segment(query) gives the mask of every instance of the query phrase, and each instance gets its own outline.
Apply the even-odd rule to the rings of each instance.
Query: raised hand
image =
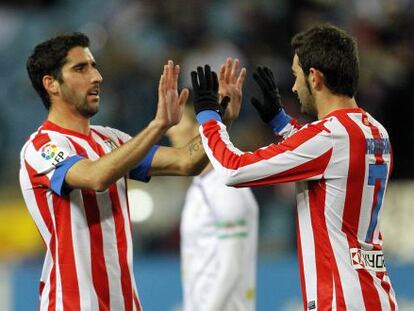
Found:
[[[211,70],[210,66],[206,64],[203,70],[203,67],[198,66],[196,71],[191,71],[191,76],[193,92],[193,98],[194,106],[196,114],[202,111],[207,110],[212,110],[221,113],[220,105],[218,101],[218,83],[217,74]]]
[[[274,77],[272,71],[267,67],[259,66],[253,74],[253,77],[259,86],[262,92],[263,98],[263,102],[254,97],[251,98],[251,102],[258,112],[258,113],[261,118],[265,123],[269,123],[282,109],[281,99],[278,88],[276,85]]]
[[[178,94],[178,78],[180,71],[179,65],[174,65],[174,61],[170,60],[164,65],[164,69],[159,81],[158,96],[158,104],[155,119],[159,122],[167,129],[175,125],[180,121],[183,114],[185,104],[189,95],[189,90],[185,88]]]
[[[230,122],[236,119],[239,115],[241,106],[242,96],[242,89],[243,85],[246,75],[246,71],[245,67],[239,70],[240,63],[239,59],[227,58],[225,64],[221,65],[219,75],[219,94],[220,98],[224,98],[227,95],[230,99],[230,103],[228,104],[223,117],[223,120],[230,121]]]

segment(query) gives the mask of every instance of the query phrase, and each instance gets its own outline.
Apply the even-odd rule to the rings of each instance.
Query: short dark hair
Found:
[[[306,76],[308,75],[311,67],[321,71],[324,75],[324,80],[327,87],[333,94],[354,97],[357,90],[359,75],[359,61],[356,41],[348,34],[344,31],[330,24],[323,24],[297,34],[292,38],[291,45],[296,55],[298,56],[300,65]]]
[[[51,75],[56,79],[61,80],[61,69],[66,62],[66,58],[69,50],[75,47],[89,47],[90,41],[86,35],[75,31],[74,33],[61,35],[48,40],[41,43],[36,46],[26,62],[26,67],[31,81],[34,88],[41,98],[46,109],[49,110],[50,106],[50,98],[45,88],[44,88],[42,80],[45,75]]]

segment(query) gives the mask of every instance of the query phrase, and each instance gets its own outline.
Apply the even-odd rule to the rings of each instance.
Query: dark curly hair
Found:
[[[297,34],[292,38],[291,45],[295,53],[298,56],[300,65],[306,76],[307,76],[311,67],[323,72],[325,84],[332,93],[338,95],[345,95],[349,97],[354,97],[356,93],[359,79],[359,61],[356,41],[348,34],[344,31],[330,24],[323,24]]]
[[[50,75],[61,82],[62,77],[61,74],[61,68],[66,62],[68,51],[75,47],[89,47],[90,41],[86,34],[75,32],[74,33],[62,35],[55,37],[39,44],[34,48],[33,52],[29,57],[26,63],[26,67],[31,81],[34,88],[41,98],[46,109],[49,110],[50,106],[50,98],[45,88],[44,88],[42,80],[45,75]]]

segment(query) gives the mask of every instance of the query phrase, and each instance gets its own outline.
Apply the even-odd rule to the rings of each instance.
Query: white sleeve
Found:
[[[235,147],[230,141],[225,125],[218,121],[211,120],[200,126],[200,132],[204,148],[208,157],[216,170],[227,185],[245,187],[303,180],[316,180],[322,177],[332,156],[333,150],[333,139],[330,132],[325,126],[323,121],[312,123],[305,126],[285,140],[278,144],[273,144],[252,152],[243,152]]]

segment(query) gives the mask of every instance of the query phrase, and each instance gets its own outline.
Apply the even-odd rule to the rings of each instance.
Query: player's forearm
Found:
[[[180,158],[182,162],[182,167],[183,175],[190,176],[198,175],[205,167],[209,162],[208,158],[204,150],[202,142],[200,136],[196,136],[185,146],[182,148],[180,148]]]
[[[146,128],[122,146],[110,153],[95,161],[85,160],[80,161],[74,165],[68,172],[65,178],[66,184],[72,188],[84,188],[98,191],[102,191],[106,189],[120,178],[126,175],[138,162],[142,160],[156,142],[162,137],[167,128],[162,124],[152,121]]]

